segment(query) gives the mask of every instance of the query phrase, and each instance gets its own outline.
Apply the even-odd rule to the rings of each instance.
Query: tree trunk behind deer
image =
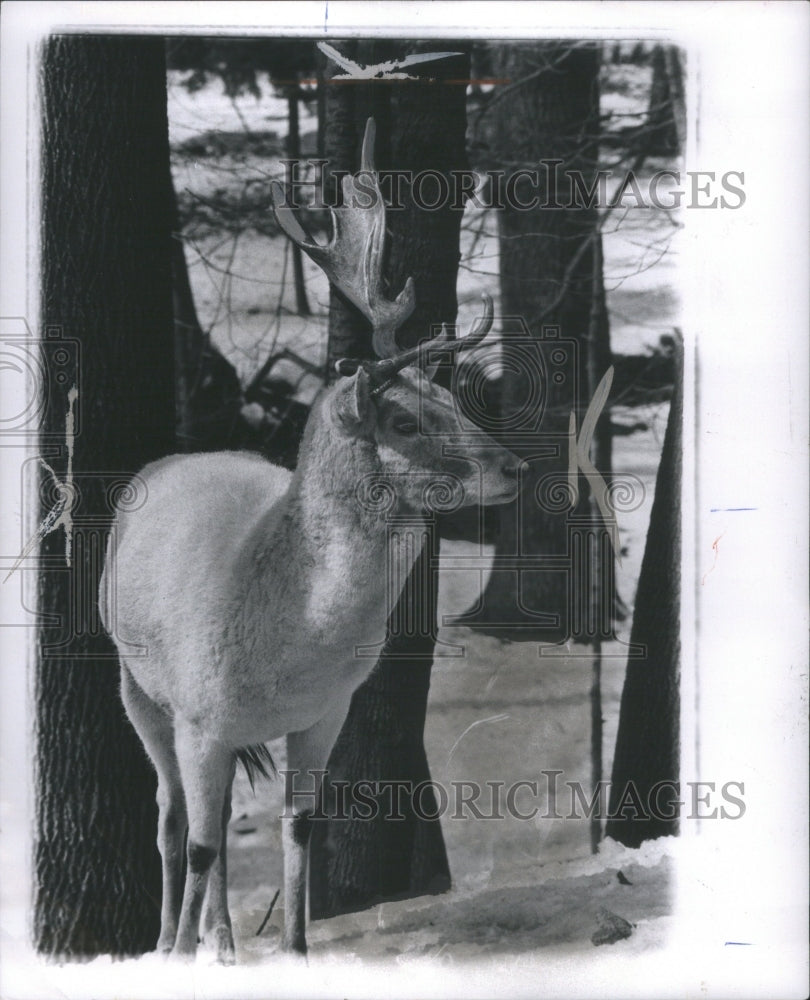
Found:
[[[558,568],[547,570],[492,572],[477,621],[508,631],[511,637],[554,642],[569,636],[571,568],[559,568],[570,553],[570,512],[538,501],[538,488],[554,474],[561,483],[565,478],[568,459],[566,437],[570,412],[578,413],[578,428],[592,388],[589,368],[595,364],[600,378],[610,363],[606,323],[592,324],[592,302],[603,290],[594,283],[597,213],[594,207],[568,207],[570,187],[564,171],[578,172],[589,187],[597,169],[599,120],[599,46],[546,41],[529,45],[496,46],[492,53],[494,75],[504,82],[492,92],[495,103],[481,117],[478,138],[496,153],[487,166],[505,169],[507,178],[520,169],[537,170],[539,184],[501,188],[504,207],[499,209],[501,309],[504,330],[519,341],[505,350],[513,365],[505,371],[501,404],[504,416],[519,412],[539,382],[531,370],[532,352],[526,345],[542,340],[544,411],[539,427],[524,426],[517,415],[510,429],[520,431],[522,438],[504,442],[529,463],[523,477],[524,517],[518,522],[516,504],[500,508],[497,554],[557,559]],[[576,517],[587,516],[587,489],[582,481]],[[539,205],[523,209],[517,202],[527,203],[539,191]],[[592,344],[589,328],[599,332]],[[610,455],[603,440],[601,454]]]
[[[136,954],[153,948],[159,928],[160,864],[155,844],[155,778],[138,739],[125,718],[119,696],[115,649],[99,623],[95,598],[113,502],[134,470],[174,449],[172,299],[170,243],[171,207],[163,40],[63,35],[49,39],[43,51],[43,180],[42,319],[44,329],[79,342],[77,359],[61,366],[65,379],[49,378],[41,442],[42,454],[63,482],[67,471],[66,424],[71,386],[77,387],[73,474],[80,496],[73,511],[72,566],[66,566],[66,537],[61,528],[43,539],[39,598],[40,625],[36,686],[37,796],[35,830],[34,942],[44,954],[77,957],[103,953]],[[46,340],[45,364],[57,364],[58,342]],[[53,491],[43,489],[42,515],[53,505]]]
[[[299,103],[299,90],[297,81],[286,88],[286,92],[288,108],[288,133],[286,145],[287,157],[292,160],[300,160],[301,153]],[[296,300],[296,310],[299,316],[307,316],[311,314],[306,292],[302,252],[297,245],[291,244],[295,296]]]
[[[202,355],[206,339],[199,322],[189,278],[175,191],[172,183],[173,232],[171,243],[172,265],[172,288],[174,323],[176,436],[178,449],[184,451],[194,450],[194,396],[202,362]]]
[[[389,624],[388,635],[379,663],[368,681],[355,693],[348,718],[329,761],[331,780],[402,780],[411,788],[430,777],[422,740],[436,633],[436,586],[423,551]],[[384,899],[408,897],[449,888],[450,877],[440,823],[417,817],[406,794],[400,803],[404,820],[336,820],[314,823],[310,857],[310,911],[314,918],[360,909]],[[451,84],[344,85],[327,83],[326,155],[332,169],[357,169],[366,117],[373,115],[377,124],[376,166],[382,178],[388,169],[419,171],[427,168],[444,171],[465,168],[465,87]],[[456,289],[461,213],[448,207],[428,213],[414,205],[408,184],[402,184],[404,211],[388,211],[387,222],[391,235],[387,271],[391,295],[399,292],[408,276],[413,276],[416,290],[416,311],[398,334],[400,348],[411,346],[428,335],[435,324],[455,322],[457,309]],[[330,360],[344,356],[371,356],[370,328],[358,312],[333,292],[330,307]],[[371,42],[344,49],[348,55],[367,65],[417,50],[411,43]],[[430,74],[461,81],[470,75],[467,57],[431,64]],[[415,634],[408,634],[403,624],[411,614],[422,621]],[[426,815],[436,812],[426,794],[421,804]],[[438,537],[430,535],[433,559],[438,558]],[[387,797],[382,797],[382,813],[387,809]]]
[[[683,153],[686,139],[686,122],[683,72],[679,50],[672,46],[655,46],[651,57],[652,77],[647,121],[641,141],[649,156],[675,156]]]

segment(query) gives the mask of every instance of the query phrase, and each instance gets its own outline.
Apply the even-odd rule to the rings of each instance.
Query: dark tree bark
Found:
[[[66,533],[57,529],[43,540],[39,599],[42,621],[36,677],[37,803],[36,808],[34,941],[39,952],[78,958],[102,953],[137,954],[154,947],[159,928],[160,866],[156,846],[155,777],[120,702],[116,651],[99,623],[96,595],[113,502],[142,464],[174,450],[173,338],[170,228],[172,219],[163,43],[161,39],[75,35],[49,38],[43,50],[42,309],[46,336],[45,364],[54,363],[60,343],[77,341],[78,354],[61,366],[65,379],[48,378],[48,407],[42,429],[41,452],[60,480],[66,480],[69,391],[76,387],[73,478],[80,495],[73,509],[72,566],[66,567]],[[52,506],[53,493],[42,498],[43,513]]]
[[[171,244],[172,290],[174,323],[176,436],[179,450],[194,451],[195,425],[193,401],[199,383],[204,348],[207,339],[200,325],[191,288],[177,208],[176,192],[172,183],[171,191],[173,214],[173,230]]]
[[[493,73],[504,82],[483,117],[497,159],[492,163],[505,171],[499,211],[502,327],[507,338],[501,407],[505,442],[527,462],[523,480],[521,517],[516,504],[500,507],[497,555],[513,561],[520,554],[518,565],[492,572],[476,622],[483,628],[518,639],[558,641],[571,637],[592,641],[595,635],[577,633],[571,600],[589,601],[587,594],[572,596],[571,520],[587,518],[588,492],[581,476],[579,502],[574,511],[556,500],[563,496],[568,464],[567,434],[570,412],[577,414],[578,429],[592,389],[594,363],[602,376],[610,361],[604,308],[597,323],[592,322],[593,297],[602,296],[596,208],[576,192],[565,172],[578,173],[587,188],[592,186],[598,163],[599,47],[561,42],[543,42],[538,44],[499,46],[493,50]],[[539,171],[539,183],[516,183],[510,191],[508,179],[521,169]],[[610,622],[600,622],[596,633],[609,634]],[[542,398],[529,405],[537,386],[542,386]],[[610,456],[602,434],[601,460]],[[537,193],[540,203],[523,208]]]
[[[683,75],[679,50],[671,46],[655,46],[651,58],[652,78],[648,116],[642,141],[649,155],[658,156],[673,156],[684,152],[686,137],[686,120]]]
[[[410,790],[430,777],[422,740],[436,633],[436,582],[429,563],[439,557],[436,525],[430,525],[423,550],[389,623],[384,650],[369,680],[355,693],[347,720],[329,761],[330,781],[400,781]],[[310,859],[311,914],[316,918],[364,908],[382,900],[442,891],[451,883],[440,823],[416,815],[407,792],[399,800],[403,820],[328,820],[314,823]],[[377,124],[376,165],[382,178],[386,169],[421,171],[428,168],[444,172],[465,167],[465,87],[454,84],[416,82],[362,86],[332,83],[327,92],[326,154],[332,169],[357,170],[366,118],[373,115]],[[422,211],[415,205],[408,183],[402,185],[403,210],[388,212],[389,245],[387,273],[391,296],[399,292],[408,276],[414,277],[417,304],[414,314],[398,333],[400,347],[411,346],[429,334],[433,324],[455,323],[457,308],[456,289],[461,213],[447,206],[437,211]],[[371,355],[371,330],[358,312],[333,292],[330,307],[330,358]],[[417,47],[403,43],[379,42],[351,46],[345,53],[365,64],[401,56]],[[470,71],[467,57],[431,64],[430,75],[450,80],[466,79]],[[425,815],[436,815],[431,789],[420,801]],[[381,813],[388,811],[388,797],[382,796]],[[406,622],[420,620],[414,630]]]
[[[687,134],[687,125],[685,83],[685,54],[683,50],[674,46],[665,46],[665,53],[669,92],[677,142],[677,151],[682,154],[686,150]]]
[[[325,134],[327,115],[326,106],[326,56],[316,49],[317,110],[317,130],[316,149],[317,157],[321,159],[325,157]]]
[[[680,572],[680,503],[683,405],[682,352],[679,345],[676,351],[676,377],[664,445],[656,480],[655,495],[638,587],[630,645],[644,644],[647,656],[629,660],[621,702],[606,835],[634,848],[645,840],[678,833],[677,809],[669,804],[678,799],[677,788],[662,788],[657,807],[651,793],[658,782],[677,782],[679,774]],[[623,799],[631,782],[645,808],[652,803],[655,815],[642,815],[632,802],[632,796]],[[627,806],[621,816],[623,802]]]
[[[297,84],[286,87],[288,110],[287,158],[294,161],[300,160],[301,152],[299,112],[299,89]],[[311,312],[307,299],[304,275],[302,250],[295,244],[291,244],[296,308],[298,315],[303,316],[309,316]]]

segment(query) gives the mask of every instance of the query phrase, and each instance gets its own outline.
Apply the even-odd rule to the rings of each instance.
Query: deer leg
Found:
[[[201,912],[211,869],[218,855],[222,841],[222,819],[225,796],[232,777],[234,756],[230,749],[207,738],[200,727],[176,720],[175,729],[175,746],[185,793],[188,815],[187,870],[179,924],[173,954],[182,957],[192,957],[196,952]]]
[[[218,962],[226,965],[235,964],[235,948],[227,898],[227,829],[231,814],[231,790],[235,765],[234,760],[222,808],[221,841],[218,855],[210,870],[202,925],[203,929],[203,939],[214,944]]]
[[[183,890],[183,854],[187,820],[184,794],[174,747],[174,729],[171,717],[146,695],[134,679],[126,666],[121,667],[121,694],[126,711],[156,769],[158,778],[157,800],[159,811],[157,843],[162,862],[162,886],[161,927],[157,947],[158,952],[169,952],[175,944]]]
[[[307,951],[306,934],[307,868],[311,819],[316,803],[316,794],[308,795],[307,791],[314,786],[315,777],[308,772],[323,770],[348,712],[349,702],[345,701],[332,709],[326,716],[308,730],[287,734],[287,765],[292,788],[288,783],[288,798],[282,819],[282,838],[284,862],[285,927],[284,949],[305,956]]]

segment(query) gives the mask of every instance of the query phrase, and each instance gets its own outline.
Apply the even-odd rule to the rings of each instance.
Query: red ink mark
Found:
[[[718,553],[719,553],[718,544],[721,538],[724,536],[725,532],[722,532],[713,542],[711,547],[714,553],[714,561],[711,567],[702,577],[701,584],[703,586],[708,575],[713,572],[716,566]]]

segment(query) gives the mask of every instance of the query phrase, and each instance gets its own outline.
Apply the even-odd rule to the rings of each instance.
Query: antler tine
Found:
[[[487,293],[482,293],[482,300],[484,303],[484,311],[482,316],[477,319],[473,327],[467,337],[460,341],[460,350],[466,350],[472,349],[482,342],[492,328],[494,317],[494,306],[492,297]]]
[[[361,170],[375,173],[374,160],[374,153],[376,137],[376,123],[374,117],[369,117],[366,122],[361,152]]]
[[[361,187],[356,177],[346,176],[342,182],[343,203],[341,207],[330,209],[334,230],[330,241],[325,247],[313,241],[300,224],[287,201],[284,190],[276,181],[270,184],[276,217],[281,228],[322,269],[334,286],[366,316],[373,325],[373,348],[379,358],[390,358],[398,352],[395,336],[397,330],[411,314],[415,306],[413,278],[408,278],[401,292],[392,300],[386,299],[382,287],[382,271],[385,241],[385,206],[373,162],[375,123],[370,117],[366,123],[361,156],[362,171],[367,174]]]
[[[423,343],[388,360],[377,363],[374,368],[381,376],[388,377],[410,364],[425,364],[431,351],[437,350],[458,352],[471,349],[479,345],[493,326],[494,308],[492,297],[483,292],[484,314],[476,320],[468,336],[455,340],[449,340],[446,325],[442,325],[442,332],[438,337]]]

